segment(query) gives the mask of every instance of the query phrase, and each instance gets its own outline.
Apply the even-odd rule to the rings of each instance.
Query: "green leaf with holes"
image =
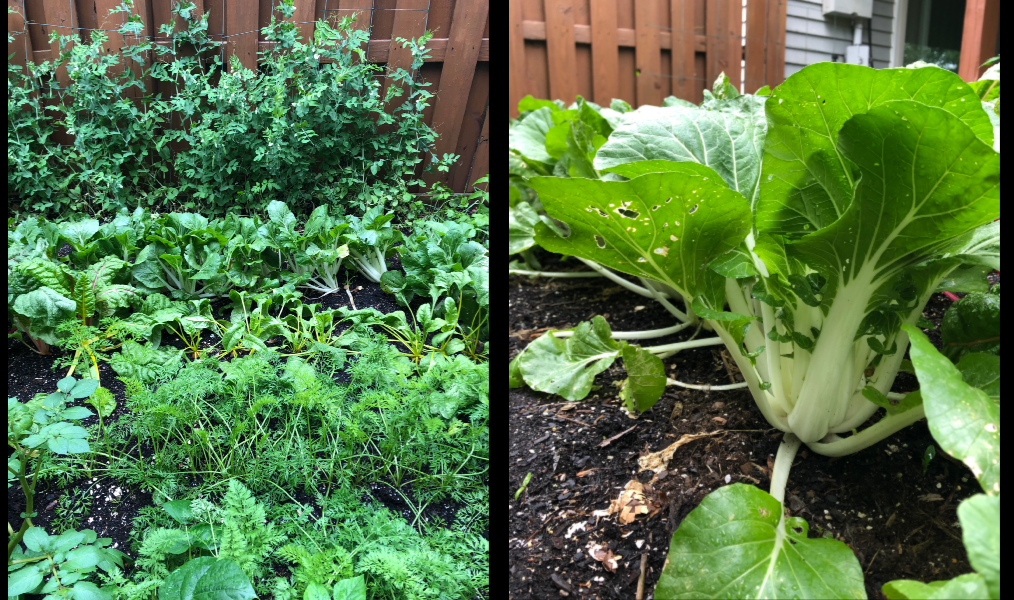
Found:
[[[685,296],[693,296],[705,282],[709,263],[738,245],[746,236],[750,223],[749,204],[740,194],[728,188],[720,177],[694,163],[670,172],[647,174],[624,182],[540,177],[530,180],[549,216],[564,223],[570,231],[568,237],[558,235],[544,223],[536,224],[536,243],[552,252],[582,257],[625,273],[667,283]]]

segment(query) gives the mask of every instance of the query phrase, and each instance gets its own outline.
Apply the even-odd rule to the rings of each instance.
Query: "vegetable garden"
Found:
[[[315,40],[301,44],[291,22],[293,2],[283,0],[266,33],[276,44],[262,54],[261,72],[199,62],[176,46],[208,43],[188,1],[173,8],[190,30],[163,48],[176,60],[142,75],[106,72],[119,57],[102,52],[102,33],[24,74],[9,68],[8,357],[8,597],[131,600],[252,599],[489,598],[488,246],[488,176],[479,179],[470,195],[438,190],[426,202],[415,195],[423,165],[443,170],[458,157],[431,155],[436,133],[421,119],[428,95],[417,76],[430,34],[408,42],[414,67],[398,71],[389,90],[380,90],[358,48],[368,37],[345,17],[334,30],[319,21]],[[181,90],[172,105],[146,95],[142,112],[120,94],[145,76],[177,81]],[[186,130],[162,131],[163,116],[188,110]],[[46,144],[46,136],[78,127],[74,146]],[[49,86],[54,70],[70,68],[72,88]],[[382,108],[405,90],[409,96],[392,118]],[[132,16],[119,32],[135,34],[139,24]],[[314,53],[327,53],[334,61],[321,67]],[[113,11],[130,14],[130,1]],[[182,144],[171,157],[167,142]]]
[[[588,594],[608,598],[999,598],[999,66],[998,62],[971,85],[935,65],[881,70],[835,63],[812,64],[774,88],[743,96],[722,75],[699,107],[675,98],[635,109],[615,99],[610,107],[523,98],[510,125],[511,421],[510,573],[512,598]]]

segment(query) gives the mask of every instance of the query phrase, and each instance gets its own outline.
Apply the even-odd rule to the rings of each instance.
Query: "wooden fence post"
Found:
[[[964,80],[969,82],[977,80],[986,69],[979,66],[995,54],[1000,8],[1000,0],[967,0],[966,5],[962,38],[961,52],[959,62],[959,76]]]
[[[660,105],[662,100],[660,73],[661,69],[660,64],[661,59],[659,36],[661,32],[657,0],[635,0],[635,34],[636,46],[635,50],[636,70],[636,105]]]
[[[524,41],[522,27],[522,17],[521,0],[509,0],[509,23],[510,27],[509,42],[509,116],[514,117],[518,116],[517,104],[531,86],[527,74],[525,63]]]
[[[432,123],[439,136],[435,145],[434,154],[441,159],[445,153],[455,153],[467,102],[476,70],[476,65],[484,27],[489,8],[489,0],[457,0],[449,35],[448,46],[440,77]],[[446,183],[450,173],[434,173],[425,178],[428,182],[438,179]]]
[[[567,105],[574,101],[576,92],[576,77],[574,72],[576,63],[576,51],[573,28],[574,20],[572,0],[551,0],[546,3],[546,39],[548,59],[549,87],[550,99],[561,99]]]

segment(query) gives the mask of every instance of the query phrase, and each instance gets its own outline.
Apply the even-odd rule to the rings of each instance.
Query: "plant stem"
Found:
[[[694,340],[644,348],[646,350],[654,354],[658,354],[678,350],[719,345],[724,343],[721,338],[707,338],[699,340]]]
[[[841,438],[834,434],[830,434],[821,441],[806,444],[814,451],[819,454],[832,457],[843,456],[857,452],[870,446],[925,417],[924,406],[919,406],[895,415],[886,417],[877,423],[852,436],[845,438]]]
[[[677,333],[692,325],[692,323],[683,323],[667,328],[634,332],[612,332],[611,338],[618,340],[630,340],[647,339],[663,337]],[[554,336],[558,338],[570,337],[573,336],[574,331],[565,331],[563,332],[554,332]]]
[[[713,386],[709,384],[700,385],[688,384],[673,380],[674,379],[667,379],[667,385],[683,387],[684,388],[707,391],[720,391],[733,390],[747,388],[749,384],[745,382],[729,385],[723,385]]]
[[[610,270],[592,261],[578,257],[577,258],[582,262],[613,282],[633,292],[645,297],[652,299],[656,299],[656,294],[645,288],[637,285],[621,277]],[[663,296],[668,297],[664,293]]]
[[[784,504],[784,495],[788,477],[794,458],[801,444],[800,439],[792,433],[786,433],[778,449],[772,471],[770,493],[779,503]]]
[[[508,274],[515,275],[522,275],[534,277],[586,278],[597,277],[601,277],[602,275],[594,271],[590,272],[557,272],[533,271],[518,269],[510,269]]]

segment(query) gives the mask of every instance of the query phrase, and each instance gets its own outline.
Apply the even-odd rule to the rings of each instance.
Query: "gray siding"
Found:
[[[786,77],[813,63],[832,60],[836,53],[838,62],[843,62],[847,46],[851,44],[852,36],[851,18],[823,17],[821,0],[788,0],[787,9],[785,70]],[[871,58],[874,68],[885,68],[890,67],[892,26],[894,0],[874,0],[872,23],[869,31],[864,31],[863,39],[871,44]]]

